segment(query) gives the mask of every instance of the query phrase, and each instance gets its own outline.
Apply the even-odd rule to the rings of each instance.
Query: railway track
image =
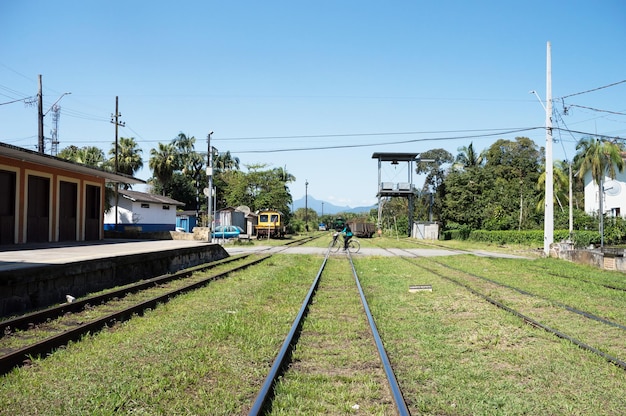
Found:
[[[418,264],[410,259],[418,257],[409,251],[401,249],[394,249],[394,252],[383,248],[396,256],[398,251],[406,252],[408,256],[398,256],[403,260],[415,266],[446,280],[450,281],[462,287],[486,301],[520,318],[528,324],[544,330],[581,348],[599,356],[611,363],[626,370],[626,348],[623,343],[623,338],[626,325],[606,319],[597,315],[537,294],[481,276],[447,265],[431,258],[421,260],[435,265],[446,270],[445,274],[423,264]],[[542,322],[542,318],[535,319],[515,308],[507,305],[502,301],[497,300],[488,294],[494,287],[511,291],[525,297],[536,299],[568,313],[577,315],[598,324],[599,328],[594,331],[605,344],[602,348],[590,345],[595,342],[592,335],[588,335],[589,341],[585,342],[573,335],[557,329],[550,325]],[[600,285],[613,290],[623,290],[609,285]],[[456,273],[457,277],[452,277],[451,273]],[[468,254],[473,254],[469,251],[462,250]],[[442,247],[433,243],[431,246]],[[616,352],[606,352],[611,349]]]
[[[299,344],[305,322],[310,312],[310,307],[314,303],[322,279],[334,279],[334,276],[324,276],[325,269],[329,260],[330,251],[328,251],[293,322],[292,326],[282,345],[261,388],[250,410],[248,415],[259,415],[266,414],[272,407],[275,397],[278,380],[284,377],[290,370],[294,351]],[[363,311],[367,318],[369,329],[385,374],[387,384],[389,388],[397,414],[402,415],[410,414],[397,381],[376,326],[360,283],[359,278],[349,251],[346,256],[349,261],[352,275],[359,295]],[[342,261],[340,258],[332,261]]]
[[[211,282],[225,277],[234,272],[262,262],[273,255],[268,253],[262,253],[254,255],[245,254],[232,257],[182,270],[173,274],[160,276],[99,294],[90,296],[35,312],[11,318],[0,322],[0,375],[8,372],[12,369],[29,363],[33,357],[44,356],[72,341],[77,341],[86,334],[93,333],[142,313],[181,294],[203,287]],[[118,302],[122,299],[155,289],[161,288],[156,295],[138,296],[136,300],[125,302]],[[213,268],[226,266],[234,264],[219,272],[198,278],[198,273],[203,273]],[[305,244],[313,238],[310,237],[287,242],[283,247]],[[92,318],[96,313],[98,317]]]
[[[432,259],[427,259],[426,262],[434,264],[438,267],[444,269],[445,273],[423,264],[418,264],[408,258],[400,257],[404,260],[419,268],[458,285],[486,301],[522,319],[525,323],[544,330],[581,348],[599,356],[611,363],[626,370],[626,349],[623,343],[625,326],[621,324],[537,294],[495,281],[486,277],[469,273],[457,268],[452,267]],[[577,335],[555,328],[561,318],[566,319],[573,314],[579,316],[583,320]],[[524,300],[519,301],[520,297],[540,300],[539,302],[548,306],[544,312],[538,307],[527,307],[529,312],[521,311],[525,304]],[[600,338],[602,339],[603,347],[593,346]],[[588,340],[583,342],[580,337],[584,337]],[[584,324],[584,320],[593,322]],[[517,303],[520,307],[514,307]],[[531,314],[538,316],[533,318]],[[552,320],[552,324],[546,323]]]

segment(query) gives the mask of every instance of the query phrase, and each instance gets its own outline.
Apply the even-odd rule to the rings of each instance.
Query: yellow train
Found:
[[[286,229],[285,218],[281,212],[276,210],[262,210],[258,212],[257,221],[255,228],[256,239],[265,237],[280,238],[284,237]]]

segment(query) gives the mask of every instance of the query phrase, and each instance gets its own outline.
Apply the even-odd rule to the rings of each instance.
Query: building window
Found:
[[[149,208],[150,206],[150,205],[146,203],[142,203],[141,206],[141,208]]]
[[[168,205],[163,205],[163,209],[165,210],[169,210],[170,208],[170,206]]]

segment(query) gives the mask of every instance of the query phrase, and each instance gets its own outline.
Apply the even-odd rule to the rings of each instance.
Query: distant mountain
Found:
[[[305,202],[305,197],[293,201],[292,208],[294,211],[300,208],[305,208],[305,206],[316,211],[318,215],[322,215],[322,210],[324,215],[334,215],[340,213],[369,213],[371,209],[375,209],[377,205],[357,207],[353,208],[348,206],[338,206],[324,201],[318,200],[309,195]]]

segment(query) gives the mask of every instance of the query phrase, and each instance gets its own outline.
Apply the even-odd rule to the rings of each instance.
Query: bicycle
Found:
[[[338,238],[340,233],[335,233],[329,245],[329,250],[332,252],[337,252],[344,247],[344,242]],[[348,242],[348,251],[352,254],[358,253],[360,249],[360,245],[359,241],[354,239],[354,237]]]

